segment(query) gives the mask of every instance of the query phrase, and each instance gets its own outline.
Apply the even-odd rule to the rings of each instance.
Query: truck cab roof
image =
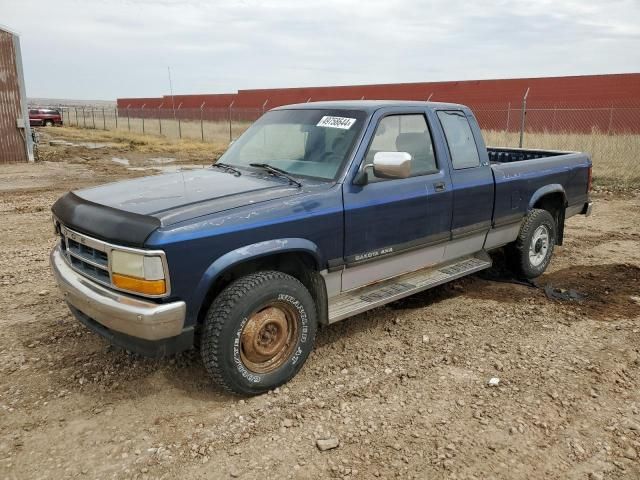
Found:
[[[405,107],[416,107],[438,109],[446,108],[467,110],[469,108],[459,104],[451,103],[416,101],[388,100],[344,100],[342,101],[330,101],[310,102],[287,105],[274,108],[273,110],[306,109],[314,108],[321,109],[354,110],[366,111],[369,115],[382,108]]]

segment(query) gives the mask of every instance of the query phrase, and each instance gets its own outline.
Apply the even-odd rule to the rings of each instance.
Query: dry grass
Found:
[[[130,117],[128,120],[126,116],[116,118],[113,112],[106,112],[104,120],[101,112],[97,112],[95,118],[88,116],[84,119],[80,116],[77,121],[73,113],[67,120],[67,125],[85,127],[93,130],[95,120],[95,129],[102,130],[117,130],[125,132],[156,135],[160,135],[172,138],[178,138],[200,140],[207,142],[224,142],[228,143],[231,139],[235,139],[249,127],[252,122],[242,121],[232,121],[230,133],[229,122],[202,121],[202,126],[199,120],[182,120],[150,118],[145,119]]]
[[[63,139],[74,142],[112,143],[118,146],[126,146],[129,150],[144,153],[150,153],[167,155],[179,153],[189,156],[213,156],[217,157],[225,151],[228,146],[226,142],[217,142],[209,143],[187,138],[177,139],[151,134],[146,134],[117,130],[109,130],[87,129],[67,126],[62,128],[53,127],[57,138]]]
[[[627,134],[609,135],[595,131],[591,134],[561,133],[525,133],[523,147],[553,150],[562,150],[586,152],[590,154],[593,162],[593,169],[594,181],[599,184],[604,185],[627,187],[640,185],[640,159],[638,155],[640,151],[640,135]],[[503,147],[510,147],[517,146],[519,141],[519,133],[499,131],[482,131],[488,145]]]

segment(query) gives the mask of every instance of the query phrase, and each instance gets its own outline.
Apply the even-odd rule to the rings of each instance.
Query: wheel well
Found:
[[[545,195],[538,199],[532,208],[546,210],[553,216],[557,227],[557,236],[556,245],[562,245],[564,233],[565,207],[566,209],[565,195],[561,192],[554,192]]]
[[[317,262],[312,255],[304,252],[285,252],[252,259],[232,266],[221,273],[212,284],[200,308],[198,316],[198,325],[202,324],[211,303],[223,289],[238,278],[258,271],[273,270],[289,274],[301,282],[309,291],[315,300],[319,323],[326,323],[327,313],[327,296],[323,277],[319,274]]]

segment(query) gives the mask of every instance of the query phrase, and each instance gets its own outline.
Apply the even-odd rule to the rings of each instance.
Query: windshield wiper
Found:
[[[298,186],[298,187],[302,187],[302,183],[301,183],[285,171],[277,167],[275,167],[266,163],[250,163],[249,166],[261,168],[269,172],[274,175],[279,176],[288,180],[289,180],[290,184],[294,184]]]
[[[213,167],[219,168],[226,172],[234,174],[235,176],[239,176],[242,174],[240,170],[232,166],[225,163],[220,162],[216,162],[211,165]]]

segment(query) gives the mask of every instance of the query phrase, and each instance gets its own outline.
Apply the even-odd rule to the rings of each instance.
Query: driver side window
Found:
[[[411,165],[411,176],[418,176],[437,172],[437,165],[434,153],[431,137],[425,117],[420,114],[405,114],[403,115],[390,115],[382,118],[379,122],[365,159],[365,164],[372,164],[376,153],[381,152],[405,152],[410,154],[412,158]],[[370,170],[368,176],[369,182],[385,181],[385,179],[375,177]]]

